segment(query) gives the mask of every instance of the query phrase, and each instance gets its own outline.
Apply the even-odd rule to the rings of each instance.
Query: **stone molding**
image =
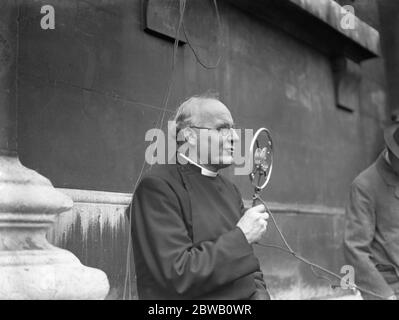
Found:
[[[130,202],[132,197],[130,193],[122,193],[101,191],[60,188],[56,188],[61,192],[73,199],[74,203],[103,204],[125,205],[126,207]],[[276,202],[269,202],[269,209],[276,213],[303,214],[335,215],[344,215],[344,208],[319,205],[307,204],[282,203]],[[252,200],[243,199],[245,207],[251,206]]]
[[[364,60],[377,57],[381,55],[380,40],[380,36],[378,31],[366,23],[355,16],[354,18],[355,26],[353,29],[346,29],[342,28],[341,23],[345,14],[342,6],[332,0],[253,0],[249,1],[245,0],[225,0],[235,6],[248,13],[266,21],[283,30],[295,37],[307,43],[331,57],[338,57],[342,56],[350,59],[358,63]]]

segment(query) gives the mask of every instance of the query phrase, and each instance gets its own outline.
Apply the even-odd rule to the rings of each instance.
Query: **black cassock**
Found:
[[[245,210],[240,193],[234,184],[222,176],[210,177],[201,174],[201,169],[191,164],[167,164],[153,167],[150,173],[144,176],[137,187],[132,204],[132,235],[138,294],[140,299],[268,299],[269,297],[258,260],[254,254],[252,246],[248,243],[243,233],[236,225]]]

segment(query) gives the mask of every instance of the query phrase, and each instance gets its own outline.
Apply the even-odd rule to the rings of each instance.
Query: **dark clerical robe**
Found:
[[[133,198],[131,224],[138,293],[140,299],[265,299],[269,297],[258,260],[243,233],[236,225],[243,214],[244,208],[240,193],[235,185],[222,176],[210,177],[201,174],[201,169],[191,164],[155,165],[149,174],[145,175],[139,184]]]

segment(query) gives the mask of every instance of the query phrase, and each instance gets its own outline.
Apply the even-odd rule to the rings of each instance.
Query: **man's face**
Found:
[[[212,129],[203,129],[195,128],[197,135],[197,156],[200,164],[216,170],[229,166],[233,163],[234,144],[240,139],[234,129],[231,129],[234,125],[233,119],[230,112],[224,104],[216,100],[206,100],[201,107],[200,115],[197,117],[196,126]]]

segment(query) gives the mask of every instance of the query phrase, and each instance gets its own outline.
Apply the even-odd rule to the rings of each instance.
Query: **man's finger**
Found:
[[[265,212],[258,212],[257,215],[257,219],[263,220],[265,221],[269,218],[269,214]]]
[[[252,208],[256,211],[259,212],[265,212],[265,210],[266,210],[264,205],[263,204],[259,204],[261,205],[258,205]]]

